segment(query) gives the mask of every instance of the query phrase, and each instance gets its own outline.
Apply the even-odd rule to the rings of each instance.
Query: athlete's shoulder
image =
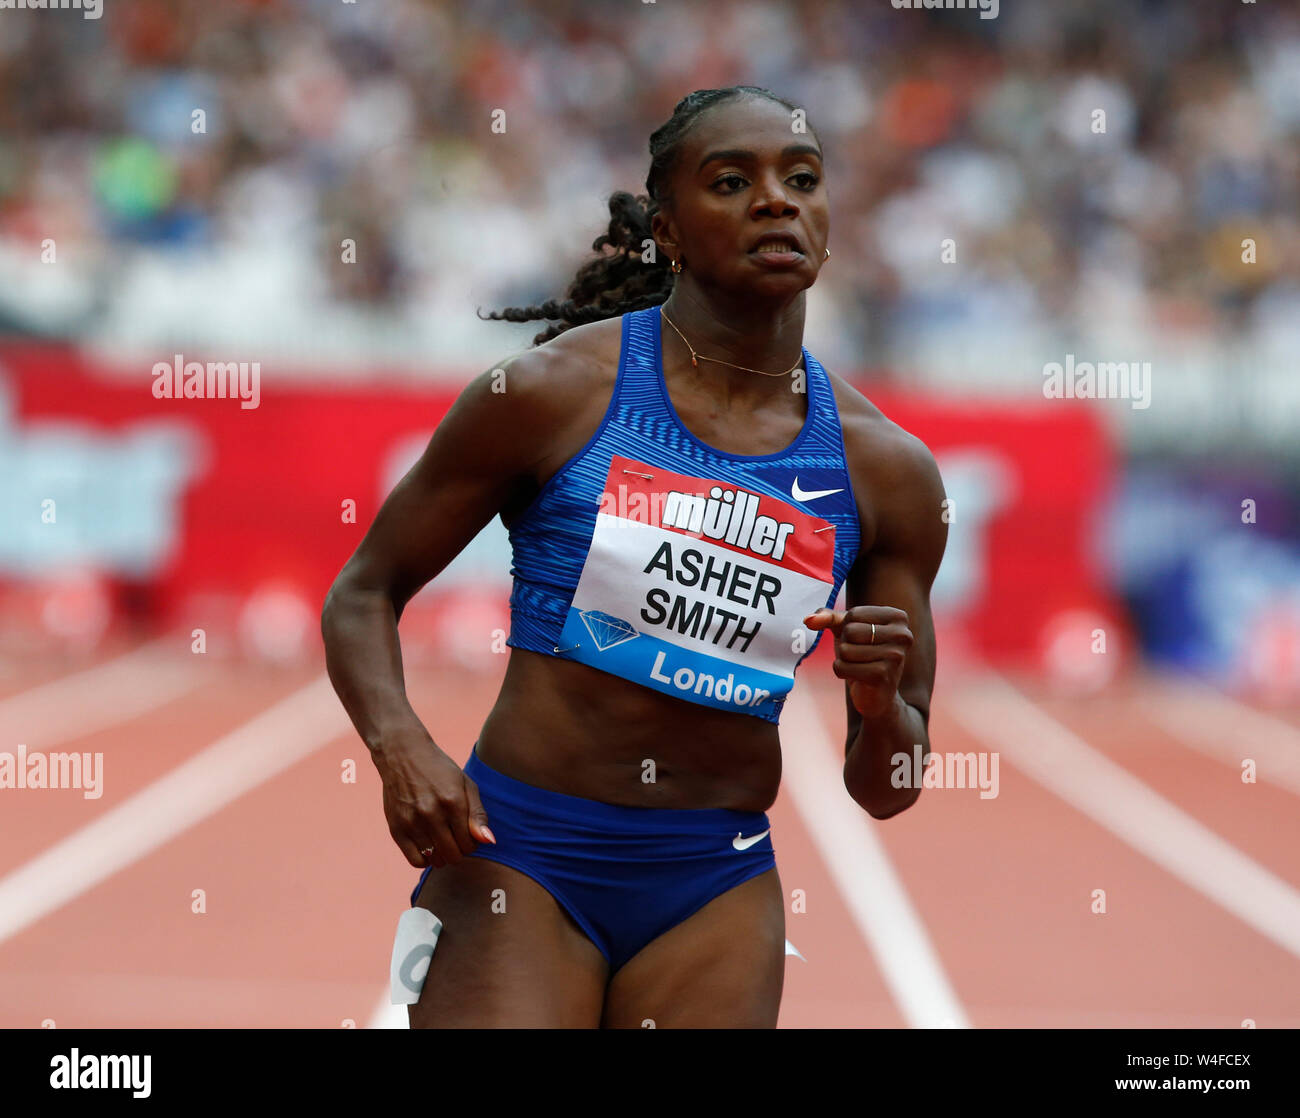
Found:
[[[886,416],[876,404],[843,377],[826,370],[834,389],[842,428],[846,460],[857,493],[865,540],[876,546],[890,540],[920,535],[914,545],[927,552],[942,554],[946,537],[946,519],[942,515],[946,493],[935,456],[923,440]],[[922,510],[931,510],[934,516],[919,515]]]
[[[937,479],[938,471],[934,456],[924,441],[891,419],[861,391],[842,376],[827,369],[827,375],[833,387],[844,438],[846,455],[876,475],[882,473],[894,483],[906,480]]]

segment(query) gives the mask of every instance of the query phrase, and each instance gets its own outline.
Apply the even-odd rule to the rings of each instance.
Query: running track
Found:
[[[804,958],[787,957],[782,1027],[1237,1027],[1300,1028],[1300,708],[1264,710],[1174,678],[1142,672],[1089,699],[1054,696],[1033,680],[941,664],[930,735],[935,752],[997,751],[999,795],[982,799],[977,789],[926,789],[914,809],[882,823],[861,812],[838,784],[844,727],[842,686],[818,659],[806,663],[782,723],[786,778],[770,818],[785,894],[800,890],[807,911],[787,914],[787,936]],[[387,1006],[387,970],[394,926],[416,877],[387,836],[376,773],[317,665],[288,669],[194,656],[182,637],[110,649],[75,667],[41,660],[0,660],[0,750],[102,752],[104,795],[88,800],[77,790],[0,790],[0,1027],[405,1027],[405,1011]],[[484,670],[407,665],[408,692],[437,742],[463,762],[498,686],[504,658]],[[1258,783],[1241,782],[1242,757],[1258,764]],[[1093,912],[1093,891],[1105,890],[1106,913]],[[348,761],[356,763],[355,784],[340,778]]]

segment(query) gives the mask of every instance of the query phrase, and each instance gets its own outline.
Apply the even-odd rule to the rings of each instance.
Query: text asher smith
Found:
[[[774,599],[781,589],[780,579],[730,560],[717,565],[715,558],[689,547],[679,552],[675,561],[671,543],[664,542],[644,570],[646,574],[659,569],[670,580],[687,587],[698,587],[701,592],[711,592],[736,604],[754,609],[765,603],[769,615],[775,613]],[[761,629],[760,620],[747,627],[745,615],[712,604],[704,609],[704,602],[673,594],[665,588],[658,587],[648,590],[640,615],[645,622],[666,627],[684,635],[718,644],[729,631],[728,650],[741,639],[740,651],[744,652]]]

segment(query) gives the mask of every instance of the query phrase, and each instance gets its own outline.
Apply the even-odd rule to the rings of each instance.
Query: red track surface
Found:
[[[0,940],[0,1027],[37,1027],[47,1018],[60,1027],[333,1027],[370,1022],[385,995],[393,930],[416,877],[386,834],[378,779],[358,738],[347,728],[309,755],[103,880],[89,880],[78,896]],[[1238,1027],[1248,1017],[1260,1027],[1300,1027],[1300,959],[1026,776],[1003,756],[998,797],[984,800],[973,789],[926,789],[914,808],[887,822],[870,821],[929,936],[939,963],[971,1025],[978,1027]],[[0,879],[320,675],[321,668],[277,669],[197,658],[195,688],[137,717],[40,748],[104,753],[106,772],[103,798],[87,799],[77,790],[0,790]],[[1143,715],[1152,680],[1140,675],[1087,700],[1053,697],[1031,681],[1013,681],[1041,710],[1300,893],[1300,825],[1295,794],[1266,782],[1242,785],[1237,768],[1190,750]],[[787,935],[806,959],[787,958],[783,1027],[896,1027],[910,1024],[821,855],[805,819],[786,790],[770,813],[783,886],[807,896],[807,912],[787,915]],[[463,761],[495,694],[504,660],[492,672],[408,667],[408,691],[438,744]],[[827,665],[809,662],[798,687],[814,699],[829,740],[815,743],[784,732],[787,769],[794,751],[843,742],[843,691]],[[986,749],[955,718],[950,707],[980,676],[948,673],[937,687],[930,735],[936,752]],[[10,660],[0,666],[0,724],[5,701],[71,670],[65,665]],[[3,725],[0,751],[39,737],[39,727]],[[1108,913],[1090,911],[1091,892],[1106,889]],[[1300,734],[1300,709],[1274,713]],[[195,889],[205,890],[206,913],[190,911]],[[346,760],[356,761],[356,783],[340,779]]]

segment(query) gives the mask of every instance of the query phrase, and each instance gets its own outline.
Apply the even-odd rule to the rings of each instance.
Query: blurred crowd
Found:
[[[951,370],[992,385],[1023,355],[1034,366],[1066,345],[1228,344],[1290,355],[1300,328],[1300,13],[1294,3],[1227,0],[1056,0],[1049,4],[1003,4],[995,20],[971,10],[898,10],[887,0],[710,0],[704,3],[501,0],[449,3],[415,0],[109,0],[97,21],[74,10],[0,11],[0,331],[81,338],[106,347],[167,352],[180,343],[225,355],[280,355],[307,373],[356,366],[461,377],[524,345],[537,329],[481,321],[474,312],[559,295],[605,225],[610,191],[643,189],[649,136],[690,89],[742,83],[764,85],[803,106],[826,152],[834,254],[809,301],[808,339],[820,357],[847,370]]]

